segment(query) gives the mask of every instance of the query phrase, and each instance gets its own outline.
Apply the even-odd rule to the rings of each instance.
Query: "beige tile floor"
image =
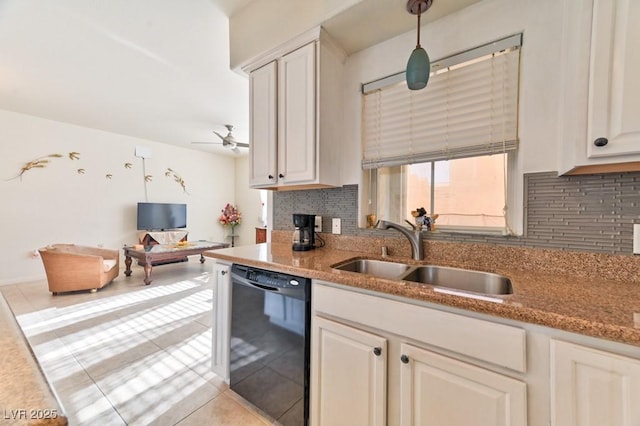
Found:
[[[211,261],[200,264],[194,256],[189,262],[154,267],[151,286],[143,285],[143,269],[136,265],[132,276],[128,278],[122,273],[114,282],[95,293],[83,292],[67,293],[52,297],[45,280],[0,287],[33,351],[72,425],[239,425],[246,426],[272,424],[228,388],[222,380],[211,372],[211,314],[212,286]]]

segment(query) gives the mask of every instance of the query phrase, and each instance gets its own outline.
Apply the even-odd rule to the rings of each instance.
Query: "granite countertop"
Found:
[[[67,420],[33,356],[21,331],[16,323],[12,313],[3,296],[0,293],[0,376],[2,384],[0,388],[0,402],[2,411],[0,419],[0,423],[11,425],[67,425]]]
[[[494,301],[481,300],[436,292],[431,286],[407,282],[376,278],[368,275],[332,269],[332,265],[353,258],[370,258],[411,263],[406,257],[383,257],[360,251],[337,249],[326,247],[304,252],[293,252],[289,243],[263,243],[259,244],[205,252],[204,256],[297,275],[324,280],[340,284],[402,297],[424,301],[544,326],[632,345],[640,346],[640,283],[624,279],[614,279],[603,273],[599,277],[579,276],[577,272],[568,274],[542,268],[527,270],[513,267],[514,263],[505,261],[503,266],[496,260],[482,267],[458,259],[446,261],[437,256],[427,256],[424,263],[473,269],[501,274],[510,278],[513,286],[513,295],[491,296]],[[533,262],[529,253],[526,261]]]

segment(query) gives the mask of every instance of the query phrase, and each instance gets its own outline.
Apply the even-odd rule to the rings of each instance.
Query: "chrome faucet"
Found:
[[[412,232],[403,226],[392,222],[381,220],[376,224],[376,228],[383,229],[389,229],[391,228],[396,230],[403,234],[410,241],[412,252],[412,258],[415,260],[424,260],[424,256],[423,239],[421,227],[418,227],[407,220],[405,220],[412,228]]]

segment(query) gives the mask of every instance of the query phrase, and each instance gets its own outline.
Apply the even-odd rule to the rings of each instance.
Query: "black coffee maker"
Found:
[[[292,251],[307,251],[315,248],[315,215],[303,214],[293,214],[293,221],[295,228],[292,239]]]

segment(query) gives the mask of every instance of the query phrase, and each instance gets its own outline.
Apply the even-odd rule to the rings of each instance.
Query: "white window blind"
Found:
[[[425,89],[417,91],[408,90],[405,80],[390,84],[375,82],[363,86],[363,168],[367,169],[500,153],[517,149],[519,58],[521,34],[434,63],[428,85]],[[399,75],[388,77],[397,81]]]

